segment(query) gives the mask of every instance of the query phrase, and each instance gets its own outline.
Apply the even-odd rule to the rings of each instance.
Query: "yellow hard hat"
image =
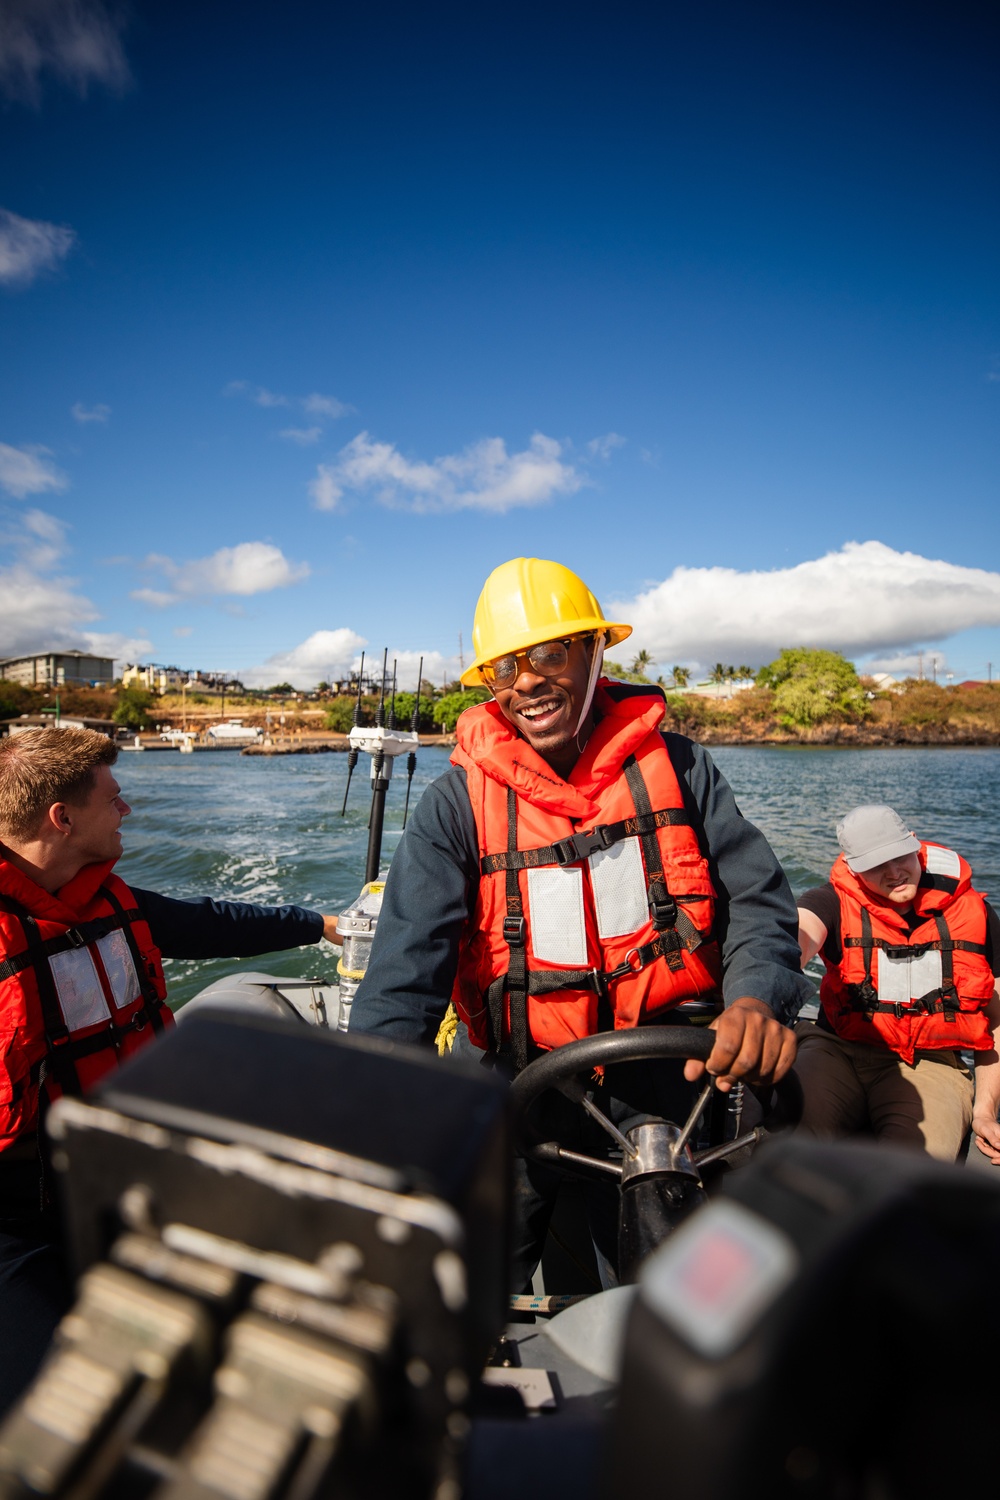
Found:
[[[618,644],[632,633],[631,625],[607,621],[595,596],[575,572],[556,562],[521,556],[496,567],[487,579],[476,606],[473,630],[474,663],[462,673],[461,681],[468,686],[485,683],[480,670],[483,664],[506,654],[523,651],[544,641],[594,631],[606,631],[608,645]]]

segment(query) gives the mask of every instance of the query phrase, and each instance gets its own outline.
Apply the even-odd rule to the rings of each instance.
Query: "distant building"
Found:
[[[903,686],[894,676],[885,672],[875,672],[873,673],[863,674],[872,682],[877,690],[882,692],[901,691]]]
[[[0,659],[0,679],[16,682],[24,686],[53,688],[65,685],[87,685],[104,686],[113,683],[113,660],[73,650],[69,651],[40,653]]]
[[[30,730],[42,728],[90,729],[114,738],[117,727],[111,720],[75,715],[56,717],[54,713],[41,715],[23,715],[17,718],[0,721],[0,736],[9,734],[14,735]]]
[[[245,692],[244,684],[238,679],[230,677],[223,673],[203,673],[198,670],[188,673],[187,680],[188,687],[202,693],[216,693],[237,696]]]
[[[126,664],[121,677],[123,687],[136,686],[161,695],[167,692],[180,690],[189,683],[190,675],[174,666],[166,666],[153,663],[148,665],[136,664]]]

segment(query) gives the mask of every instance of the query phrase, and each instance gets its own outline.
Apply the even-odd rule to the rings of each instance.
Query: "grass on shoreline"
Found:
[[[718,700],[689,694],[668,693],[664,726],[707,744],[753,743],[874,746],[879,745],[1000,745],[1000,684],[981,684],[968,688],[946,687],[925,681],[909,680],[897,691],[871,693],[864,714],[839,712],[808,726],[792,724],[776,711],[774,690],[760,686]]]

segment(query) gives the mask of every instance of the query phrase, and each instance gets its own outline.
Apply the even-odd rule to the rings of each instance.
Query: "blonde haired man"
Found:
[[[205,958],[246,956],[318,942],[336,921],[297,907],[267,908],[209,900],[180,901],[129,887],[112,871],[122,852],[121,824],[130,811],[113,772],[118,747],[92,731],[53,728],[26,732],[0,741],[0,1326],[4,1333],[4,1356],[0,1363],[0,1413],[31,1378],[70,1293],[59,1252],[57,1226],[47,1192],[38,1120],[47,1103],[60,1094],[81,1094],[171,1023],[161,957]]]

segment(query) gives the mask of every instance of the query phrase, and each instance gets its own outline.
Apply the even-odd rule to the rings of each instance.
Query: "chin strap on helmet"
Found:
[[[579,735],[591,708],[604,657],[605,647],[605,636],[603,632],[596,635],[594,653],[587,686],[580,715],[575,730],[579,749]]]

